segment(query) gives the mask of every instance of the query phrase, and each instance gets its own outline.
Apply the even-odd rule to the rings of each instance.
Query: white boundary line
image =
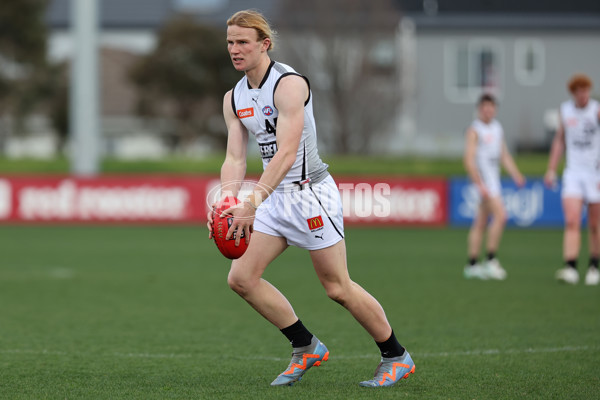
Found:
[[[511,355],[516,354],[570,353],[571,352],[596,352],[600,351],[600,346],[564,346],[562,347],[530,348],[518,349],[485,349],[461,351],[449,352],[425,353],[418,353],[414,354],[415,358],[439,358],[463,356]],[[205,355],[188,353],[127,353],[115,352],[113,353],[100,353],[99,356],[105,356],[109,355],[120,358],[137,358],[142,359],[146,358],[163,359],[202,358],[207,358]],[[94,356],[94,353],[57,351],[44,349],[40,350],[26,349],[0,349],[0,354],[23,354],[38,355],[61,356]],[[244,357],[226,356],[208,356],[208,358],[222,358],[253,360],[282,361],[287,360],[290,358],[256,356],[252,357]],[[365,355],[343,355],[335,356],[336,359],[355,359],[378,358],[376,353]]]
[[[427,353],[420,354],[419,357],[430,357],[434,358],[456,356],[470,356],[491,355],[514,354],[524,354],[547,353],[557,353],[595,351],[599,351],[600,347],[596,346],[565,346],[561,347],[537,348],[513,349],[507,349],[503,350],[499,349],[472,350],[455,352]]]
[[[511,349],[485,349],[450,352],[426,353],[416,353],[412,354],[413,359],[426,358],[439,358],[463,356],[476,356],[499,355],[550,353],[589,352],[595,352],[600,351],[600,346],[565,346],[561,347],[537,348]],[[355,359],[378,358],[378,355],[374,352],[373,354],[355,355],[332,355],[337,359]],[[240,357],[240,359],[254,359],[278,361],[287,360],[290,358],[272,357]]]

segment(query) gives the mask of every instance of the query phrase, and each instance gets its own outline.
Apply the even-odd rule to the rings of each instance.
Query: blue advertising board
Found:
[[[508,219],[507,225],[523,227],[558,227],[563,226],[564,220],[561,203],[560,191],[561,187],[560,183],[554,188],[550,189],[546,187],[541,179],[529,179],[523,188],[519,188],[509,179],[502,179],[502,196]],[[467,178],[455,178],[450,180],[449,197],[449,209],[450,224],[454,226],[463,226],[470,225],[475,215],[478,206],[479,196],[477,190]]]

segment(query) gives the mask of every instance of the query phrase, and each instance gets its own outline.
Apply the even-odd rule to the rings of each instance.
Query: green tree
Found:
[[[66,86],[65,67],[61,64],[52,65],[46,59],[47,46],[46,48],[48,30],[44,20],[44,15],[47,5],[47,0],[3,0],[0,9],[0,152],[3,147],[3,139],[12,132],[19,133],[26,131],[25,124],[26,118],[34,112],[50,113],[51,119],[54,115],[51,111],[56,108],[61,100],[57,96]],[[59,131],[64,138],[67,127],[62,127],[63,131]],[[53,124],[56,128],[57,123],[53,120]],[[13,118],[4,118],[8,116]]]
[[[180,15],[167,22],[164,27],[160,30],[156,49],[151,53],[143,57],[135,64],[130,72],[130,76],[138,91],[138,114],[148,117],[161,117],[170,120],[171,132],[166,132],[172,139],[172,149],[183,148],[197,137],[202,136],[221,146],[226,145],[225,127],[222,115],[222,99],[225,92],[231,88],[240,77],[232,66],[226,49],[225,30],[202,25],[197,22],[190,15]]]
[[[401,101],[398,88],[400,73],[396,58],[395,37],[400,15],[392,0],[282,0],[277,24],[283,45],[278,47],[283,59],[288,61],[297,71],[308,76],[314,96],[315,110],[321,140],[329,150],[340,154],[369,152],[374,142],[380,141],[394,129],[392,125]]]

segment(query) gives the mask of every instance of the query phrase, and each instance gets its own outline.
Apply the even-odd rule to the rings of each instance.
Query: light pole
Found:
[[[71,26],[74,43],[74,49],[71,72],[70,105],[71,167],[71,173],[80,176],[94,176],[99,172],[100,150],[100,133],[99,80],[97,36],[99,21],[97,0],[71,0]]]

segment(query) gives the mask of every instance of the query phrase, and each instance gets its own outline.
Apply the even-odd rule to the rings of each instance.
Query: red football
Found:
[[[236,259],[242,256],[245,252],[248,246],[246,243],[245,236],[243,232],[240,238],[239,246],[235,246],[235,240],[237,236],[237,229],[229,240],[225,238],[233,220],[233,217],[229,215],[225,217],[221,217],[221,212],[239,203],[237,198],[229,196],[224,199],[216,205],[212,212],[213,222],[213,228],[212,235],[216,245],[220,252],[226,257],[230,259]]]

